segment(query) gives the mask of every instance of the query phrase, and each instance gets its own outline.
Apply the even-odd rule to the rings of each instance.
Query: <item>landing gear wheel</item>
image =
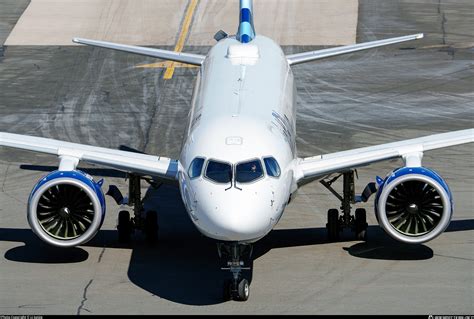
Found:
[[[224,301],[228,301],[231,300],[232,294],[232,290],[231,292],[232,286],[232,280],[228,279],[230,280],[225,280],[224,285],[223,293],[223,297]]]
[[[119,212],[118,219],[118,223],[117,227],[118,233],[118,239],[120,243],[126,243],[130,242],[131,235],[132,231],[132,224],[130,218],[130,213],[124,210]]]
[[[154,243],[157,241],[158,235],[157,211],[148,211],[146,214],[145,221],[145,225],[144,227],[146,240],[150,243]]]
[[[366,221],[366,210],[362,208],[357,208],[355,211],[355,231],[356,239],[366,241],[367,239],[367,229],[368,225]]]
[[[329,209],[328,212],[328,221],[326,225],[328,238],[328,241],[333,242],[338,241],[339,239],[339,213],[337,209]]]
[[[236,295],[235,295],[234,299],[238,301],[247,301],[249,296],[249,284],[247,279],[242,279],[239,283],[237,289]]]

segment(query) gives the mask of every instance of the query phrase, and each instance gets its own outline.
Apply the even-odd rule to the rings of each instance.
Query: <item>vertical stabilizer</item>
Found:
[[[238,31],[236,36],[238,40],[242,43],[249,43],[254,39],[255,35],[255,30],[253,22],[253,7],[252,0],[240,0],[240,5],[239,24]]]

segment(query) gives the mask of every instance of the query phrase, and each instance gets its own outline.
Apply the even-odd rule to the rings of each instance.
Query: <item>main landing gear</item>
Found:
[[[147,241],[153,243],[157,241],[158,235],[158,217],[156,211],[152,210],[145,212],[144,209],[144,201],[141,196],[141,180],[144,179],[153,187],[157,188],[162,185],[155,184],[152,180],[133,174],[129,174],[129,195],[128,200],[124,199],[117,187],[112,185],[107,193],[109,195],[113,197],[118,204],[123,205],[133,206],[133,217],[130,216],[130,212],[126,210],[119,211],[117,228],[118,232],[118,239],[120,243],[130,243],[131,237],[135,230],[139,230],[143,232]]]
[[[340,174],[329,180],[321,180],[321,183],[333,194],[341,201],[340,213],[338,209],[329,209],[327,219],[328,221],[326,225],[329,242],[338,241],[340,233],[345,228],[349,228],[354,232],[356,239],[367,241],[367,231],[366,210],[362,208],[357,208],[354,215],[351,215],[351,204],[354,204],[360,201],[366,201],[365,194],[369,194],[368,197],[374,190],[375,184],[372,183],[367,186],[362,196],[355,197],[354,176],[354,172],[353,170]],[[343,178],[343,194],[342,196],[330,186],[342,176]]]
[[[232,275],[231,279],[226,280],[224,284],[223,295],[225,301],[229,300],[246,301],[249,296],[249,281],[242,276],[242,270],[250,270],[250,267],[244,267],[244,260],[248,258],[249,262],[251,259],[252,251],[252,247],[251,245],[235,243],[218,243],[217,247],[219,256],[221,258],[227,258],[227,267],[223,267],[220,269],[230,271]]]

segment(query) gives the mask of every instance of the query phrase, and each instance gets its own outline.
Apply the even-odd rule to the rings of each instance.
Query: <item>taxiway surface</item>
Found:
[[[118,245],[116,238],[116,218],[119,207],[108,197],[108,214],[99,235],[86,245],[62,251],[42,244],[31,231],[26,220],[26,203],[31,189],[38,179],[58,164],[55,157],[2,148],[0,155],[0,314],[392,314],[474,314],[474,148],[472,144],[425,153],[424,165],[438,171],[451,187],[455,203],[454,218],[446,233],[425,245],[409,246],[390,240],[377,225],[371,201],[360,206],[368,208],[369,242],[354,241],[348,232],[339,243],[327,243],[325,228],[327,209],[339,206],[335,198],[318,183],[306,185],[287,209],[276,229],[256,245],[249,301],[243,303],[222,301],[222,280],[226,274],[219,270],[215,244],[198,233],[186,215],[176,188],[164,186],[148,193],[147,205],[158,207],[160,225],[159,244],[150,247],[139,235],[131,245]],[[302,157],[474,127],[474,4],[470,1],[362,1],[358,2],[356,40],[361,42],[420,32],[425,32],[425,39],[296,66],[294,72],[298,91],[297,148]],[[33,135],[114,148],[124,146],[177,159],[191,97],[196,68],[176,68],[171,80],[163,80],[164,68],[139,68],[135,66],[156,62],[154,59],[87,47],[22,45],[6,47],[0,59],[0,131]],[[358,192],[377,175],[383,176],[402,163],[397,161],[380,163],[359,170]],[[127,183],[122,178],[97,169],[96,175],[105,175],[105,186],[116,184],[125,192]],[[7,1],[0,0],[0,19],[22,14]],[[214,20],[201,18],[194,21],[190,30],[219,30],[221,26],[197,25]],[[304,45],[283,47],[288,54],[318,48],[305,41]],[[206,54],[209,46],[187,45],[184,51]],[[12,23],[0,25],[0,34],[11,32]],[[161,47],[173,50],[173,43]]]

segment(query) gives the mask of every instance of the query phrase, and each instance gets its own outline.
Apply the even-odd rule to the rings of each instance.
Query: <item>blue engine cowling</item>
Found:
[[[96,183],[90,175],[78,170],[72,171],[55,171],[40,179],[33,189],[29,197],[27,217],[33,232],[44,241],[52,245],[62,247],[70,247],[82,244],[93,238],[102,225],[105,215],[105,198],[101,188],[102,182]]]
[[[402,242],[416,244],[426,242],[433,239],[442,233],[448,226],[452,217],[453,207],[452,195],[446,182],[434,171],[423,167],[405,167],[394,170],[384,180],[380,180],[375,202],[375,211],[379,224],[391,237]]]

